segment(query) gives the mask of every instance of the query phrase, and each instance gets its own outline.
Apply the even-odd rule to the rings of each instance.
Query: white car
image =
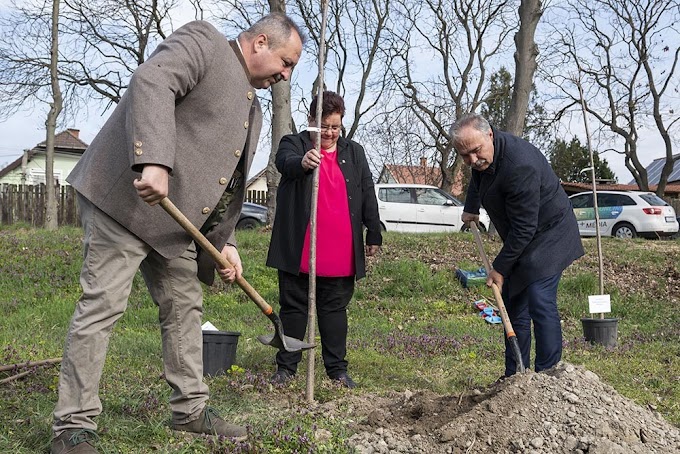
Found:
[[[674,209],[662,199],[652,192],[632,191],[597,191],[598,210],[601,235],[623,238],[634,238],[638,236],[652,238],[671,236],[678,232],[679,226]],[[570,198],[581,236],[596,236],[595,215],[592,191],[573,194]]]
[[[466,230],[462,221],[463,203],[445,191],[434,186],[411,184],[376,184],[375,187],[381,223],[384,229],[388,231],[411,232],[423,233],[428,232],[457,232]],[[491,224],[486,212],[482,209],[480,213],[480,229],[487,230]]]

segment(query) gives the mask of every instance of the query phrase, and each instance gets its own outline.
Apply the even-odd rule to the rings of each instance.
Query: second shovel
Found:
[[[501,291],[494,282],[491,287],[494,294],[494,297],[498,306],[507,339],[510,345],[512,351],[515,358],[518,372],[523,373],[525,370],[519,345],[518,340],[514,331],[506,310],[501,293]],[[474,221],[470,221],[470,228],[473,234],[486,270],[488,276],[491,271],[490,263],[485,252],[478,227]]]

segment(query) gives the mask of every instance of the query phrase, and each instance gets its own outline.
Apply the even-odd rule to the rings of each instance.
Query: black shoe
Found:
[[[332,377],[332,381],[333,380],[338,383],[342,386],[350,389],[354,389],[357,385],[356,384],[349,375],[345,372],[344,372],[335,377]]]
[[[293,379],[294,375],[293,373],[285,369],[277,369],[277,371],[271,376],[270,381],[272,384],[279,385],[286,385],[289,381]]]

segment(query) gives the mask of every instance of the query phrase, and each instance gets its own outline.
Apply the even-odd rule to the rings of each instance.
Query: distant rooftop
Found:
[[[666,158],[662,157],[654,160],[647,168],[648,180],[649,184],[657,185],[659,182],[662,170],[666,162]],[[672,156],[674,166],[672,171],[668,178],[667,182],[680,182],[680,164],[678,164],[678,160],[680,160],[680,153]],[[635,180],[631,180],[628,184],[635,184]]]

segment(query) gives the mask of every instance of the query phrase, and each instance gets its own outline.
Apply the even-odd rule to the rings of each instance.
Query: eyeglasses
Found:
[[[342,128],[342,126],[334,126],[324,125],[322,124],[320,129],[321,129],[322,132],[327,132],[338,133]]]

